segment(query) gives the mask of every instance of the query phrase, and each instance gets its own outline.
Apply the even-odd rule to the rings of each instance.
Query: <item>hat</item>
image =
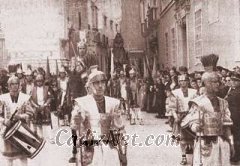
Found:
[[[135,70],[133,69],[132,68],[129,72],[129,74],[135,74]]]
[[[25,75],[32,75],[32,71],[30,69],[27,69],[26,73],[25,71]]]
[[[187,75],[183,74],[184,75],[180,75],[178,78],[179,81],[188,81],[189,79]]]
[[[124,71],[120,71],[120,75],[124,75]]]
[[[95,65],[90,67],[90,71],[91,73],[89,74],[87,84],[92,83],[98,81],[103,81],[107,80],[107,78],[104,72],[98,70],[97,67],[99,66]]]
[[[234,69],[240,68],[239,66],[236,66],[232,69],[236,70]]]
[[[180,66],[179,69],[179,71],[186,72],[188,71],[187,67],[183,66]]]
[[[240,81],[240,74],[236,73],[233,73],[231,77],[232,80],[236,81]]]
[[[18,68],[16,72],[18,74],[23,74],[23,72],[21,68]]]
[[[218,70],[217,69],[217,63],[219,59],[219,56],[215,54],[212,54],[208,55],[200,57],[200,60],[206,72],[210,72]]]
[[[59,73],[66,73],[66,71],[64,67],[62,67],[59,69]]]
[[[6,83],[11,84],[14,82],[20,83],[18,82],[20,82],[19,78],[14,75],[12,75],[8,80],[8,82]]]

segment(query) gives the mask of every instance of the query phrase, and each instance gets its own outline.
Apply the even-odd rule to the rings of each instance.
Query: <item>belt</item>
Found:
[[[201,138],[204,142],[205,145],[208,145],[212,143],[217,143],[218,141],[218,137],[220,136],[202,136]],[[198,142],[200,137],[198,135],[197,140]]]

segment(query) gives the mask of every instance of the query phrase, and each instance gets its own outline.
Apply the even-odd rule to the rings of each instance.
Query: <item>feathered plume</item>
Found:
[[[218,63],[219,57],[219,56],[215,54],[209,54],[211,55],[202,56],[200,59],[201,62],[205,70],[206,71],[210,72],[212,71],[216,71],[217,61]]]

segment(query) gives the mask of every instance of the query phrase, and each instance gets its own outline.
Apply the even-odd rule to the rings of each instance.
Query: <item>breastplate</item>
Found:
[[[223,134],[222,125],[223,125],[222,122],[222,117],[220,112],[213,112],[209,113],[204,113],[203,118],[203,135],[206,136],[218,136]]]
[[[111,116],[110,118],[109,114],[105,113],[106,114],[100,114],[100,122],[101,134],[104,135],[105,133],[105,135],[109,134],[111,126]]]

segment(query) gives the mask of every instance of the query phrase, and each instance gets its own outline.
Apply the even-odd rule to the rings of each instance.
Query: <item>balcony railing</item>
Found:
[[[158,24],[158,19],[157,14],[158,8],[156,7],[152,7],[148,9],[148,12],[147,17],[144,21],[146,22],[142,23],[142,30],[143,36],[145,36],[150,32],[156,29]]]

